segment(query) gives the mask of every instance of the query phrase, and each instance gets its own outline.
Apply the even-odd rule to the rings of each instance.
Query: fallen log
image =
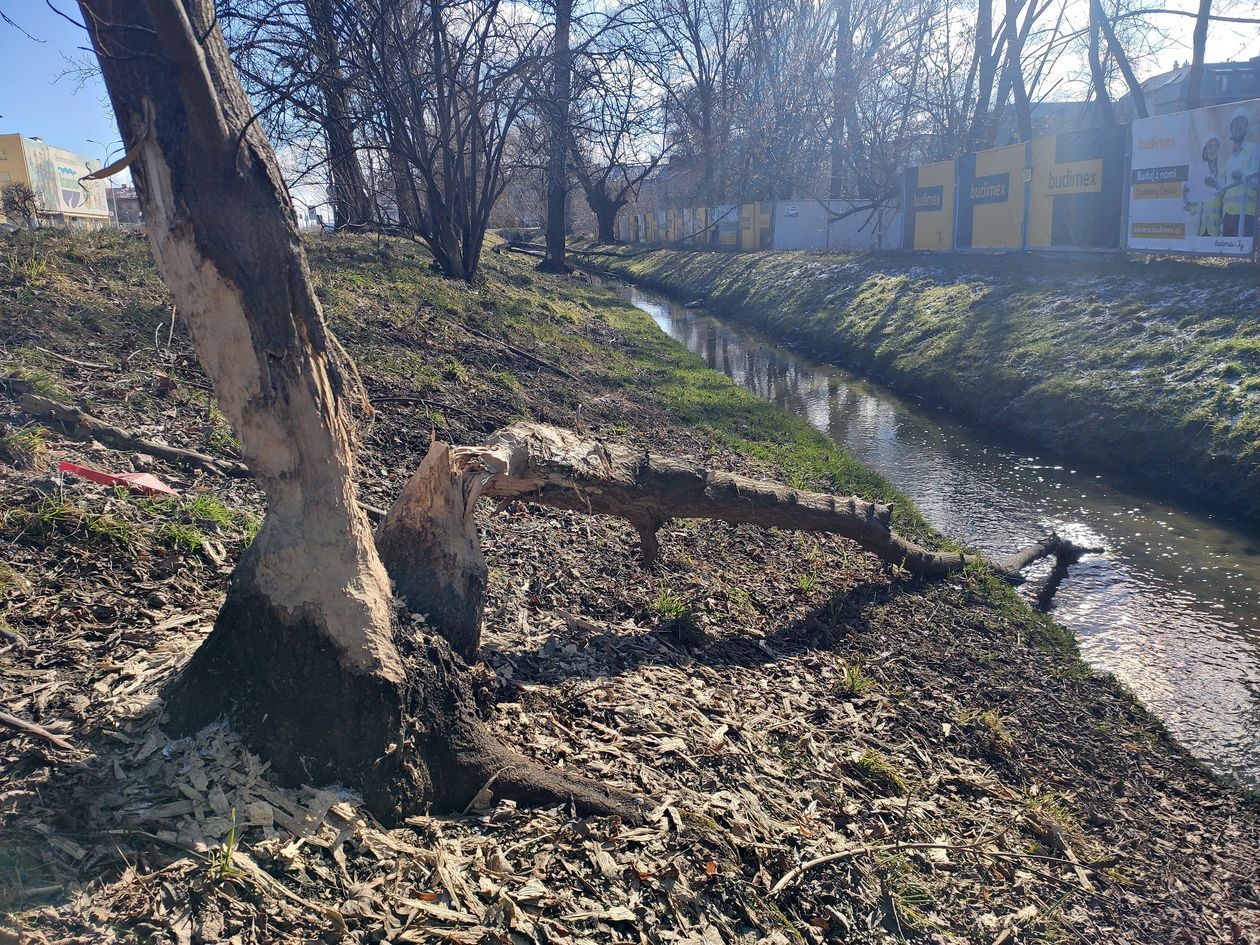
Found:
[[[143,453],[185,467],[197,468],[231,477],[248,478],[251,474],[247,466],[240,462],[219,459],[196,451],[175,447],[138,437],[89,414],[77,407],[61,403],[39,395],[27,393],[21,397],[20,408],[31,417],[57,423],[69,434],[91,438],[111,447]]]
[[[889,563],[923,578],[941,577],[978,563],[1009,579],[1040,558],[1076,559],[1087,550],[1053,533],[1010,556],[989,560],[978,555],[930,550],[898,534],[892,527],[892,507],[860,499],[803,491],[726,472],[709,470],[690,462],[582,437],[574,432],[538,423],[518,423],[493,433],[483,447],[449,446],[437,442],[387,514],[377,533],[377,544],[399,594],[415,612],[430,614],[454,647],[467,655],[476,651],[480,617],[479,602],[486,571],[471,514],[478,498],[515,499],[556,508],[625,518],[637,531],[643,563],[650,568],[659,554],[658,530],[673,518],[706,518],[732,523],[836,534],[851,539]],[[423,568],[421,562],[436,562],[439,566]]]

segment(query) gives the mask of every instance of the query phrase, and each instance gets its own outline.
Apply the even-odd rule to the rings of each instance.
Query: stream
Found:
[[[1178,740],[1211,768],[1260,788],[1260,532],[1184,501],[1160,498],[1120,479],[1042,458],[912,403],[831,364],[816,361],[752,331],[629,286],[626,298],[653,317],[661,329],[740,385],[807,420],[911,497],[935,528],[988,554],[1006,554],[1053,529],[1082,544],[1106,549],[1072,567],[1053,600],[1053,617],[1075,633],[1083,657],[1093,666],[1111,672],[1159,716]]]

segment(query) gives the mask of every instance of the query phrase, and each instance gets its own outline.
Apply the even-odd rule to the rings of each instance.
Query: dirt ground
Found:
[[[508,743],[539,760],[639,792],[654,804],[647,823],[577,817],[566,807],[526,810],[494,798],[493,783],[463,816],[423,816],[386,831],[336,786],[281,788],[229,732],[216,726],[181,741],[162,734],[160,689],[209,630],[234,561],[257,527],[263,504],[253,485],[69,437],[24,416],[19,398],[30,391],[69,401],[134,434],[231,458],[235,447],[178,325],[143,245],[117,236],[76,236],[0,248],[0,483],[0,710],[43,731],[0,725],[0,942],[364,942],[570,943],[887,942],[1260,943],[1260,829],[1253,800],[1204,772],[1125,691],[1077,661],[1069,636],[977,569],[934,584],[914,581],[843,540],[685,520],[665,528],[659,565],[645,573],[624,523],[520,505],[477,513],[491,569],[483,660],[473,667],[483,714]],[[740,428],[743,395],[652,334],[651,321],[585,278],[538,277],[519,262],[491,257],[485,285],[474,291],[439,282],[414,249],[360,241],[311,247],[329,319],[359,364],[379,415],[363,425],[363,500],[387,506],[434,435],[469,443],[520,415],[571,426],[752,475],[797,480],[804,433],[784,420],[779,460],[773,430]],[[158,499],[54,473],[62,459],[111,471],[151,471],[182,493]]]

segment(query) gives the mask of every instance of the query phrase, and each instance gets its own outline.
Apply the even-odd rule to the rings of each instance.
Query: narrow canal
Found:
[[[749,330],[630,287],[627,298],[652,316],[662,330],[742,386],[811,422],[910,496],[939,531],[991,554],[1007,553],[1053,529],[1081,543],[1106,549],[1074,566],[1053,600],[1053,616],[1075,632],[1083,655],[1093,666],[1112,672],[1162,718],[1172,734],[1211,767],[1260,788],[1260,533],[1183,503],[1156,498],[1119,481],[1019,451],[904,400],[833,365],[815,361]]]

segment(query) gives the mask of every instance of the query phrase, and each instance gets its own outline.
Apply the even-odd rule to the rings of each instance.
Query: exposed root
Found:
[[[189,734],[223,716],[253,750],[269,760],[275,780],[289,785],[340,783],[361,792],[367,809],[385,825],[399,824],[405,817],[424,812],[461,812],[489,794],[532,804],[571,802],[580,813],[644,818],[644,804],[625,793],[547,768],[503,747],[478,718],[466,667],[443,640],[423,632],[423,627],[400,627],[395,636],[404,667],[402,680],[348,666],[315,613],[281,613],[254,589],[248,564],[239,569],[213,631],[164,693],[173,735]]]

